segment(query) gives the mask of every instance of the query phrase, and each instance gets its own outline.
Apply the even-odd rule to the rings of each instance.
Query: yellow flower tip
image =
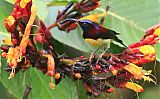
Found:
[[[144,81],[153,82],[156,86],[157,82],[148,76],[143,76]],[[150,75],[151,75],[151,74],[150,73]]]
[[[118,69],[112,66],[110,67],[110,71],[111,71],[113,75],[117,75],[118,73]]]
[[[128,81],[125,85],[126,88],[134,90],[136,92],[144,92],[144,91],[143,87],[135,83],[129,82]]]
[[[78,20],[90,20],[90,21],[98,23],[98,14],[96,13],[97,14],[92,14],[81,18]]]
[[[82,77],[80,73],[76,73],[74,74],[76,78],[80,79]]]
[[[15,3],[17,1],[18,0],[13,0],[11,1]]]
[[[149,55],[157,53],[156,52],[154,47],[150,45],[143,45],[145,46],[141,46],[139,50],[139,51],[145,55]]]
[[[99,0],[98,5],[99,8],[101,6],[101,2]]]
[[[59,79],[61,77],[60,73],[56,73],[55,75],[55,79]]]
[[[155,35],[160,36],[160,27],[158,28],[154,31],[154,33]]]
[[[8,51],[7,55],[6,59],[7,57],[7,63],[10,63],[13,58],[14,50],[14,48],[10,47]]]
[[[55,89],[55,85],[56,86],[52,81],[51,83],[50,81],[49,86],[51,89]]]
[[[11,38],[5,38],[7,39],[3,39],[2,41],[4,44],[12,46],[13,44],[11,40]]]
[[[15,68],[16,68],[18,63],[17,62],[15,58],[13,58],[9,64],[10,67]]]
[[[8,79],[12,79],[10,78],[14,77],[15,73],[12,72],[8,78]]]
[[[21,8],[25,8],[25,7],[27,4],[28,3],[32,0],[21,0],[20,2],[20,6]]]
[[[6,18],[5,18],[4,22],[8,24],[8,26],[10,26],[11,27],[14,23],[16,21],[14,17],[11,15],[9,16]]]
[[[152,55],[145,56],[145,59],[149,61],[153,61],[157,59],[156,58],[155,54],[150,54]]]
[[[132,74],[133,74],[136,79],[142,79],[142,75],[143,77],[144,75],[142,67],[138,67],[137,65],[131,63],[129,64],[124,66],[125,71],[126,70]]]
[[[36,14],[37,10],[37,7],[34,5],[32,5],[31,9],[31,13],[34,14]]]
[[[1,56],[4,58],[6,58],[7,54],[6,52],[2,52]]]
[[[115,70],[111,72],[113,73],[112,74],[116,76],[118,73],[118,72],[119,71]]]

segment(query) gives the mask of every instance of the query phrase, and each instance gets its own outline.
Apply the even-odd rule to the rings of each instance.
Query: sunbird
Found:
[[[115,30],[108,29],[100,25],[99,25],[96,23],[89,20],[85,20],[73,19],[66,19],[66,21],[73,21],[77,22],[82,29],[83,31],[83,38],[85,39],[89,38],[87,39],[92,39],[96,40],[100,38],[103,39],[112,39],[117,42],[118,42],[124,46],[127,47],[123,44],[122,40],[121,40],[116,36],[120,34],[114,31]]]

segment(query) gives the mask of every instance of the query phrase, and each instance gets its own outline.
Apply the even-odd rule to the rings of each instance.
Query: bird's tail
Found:
[[[125,47],[127,48],[127,46],[122,42],[124,41],[120,40],[117,36],[114,38],[114,42],[115,41],[121,44]]]

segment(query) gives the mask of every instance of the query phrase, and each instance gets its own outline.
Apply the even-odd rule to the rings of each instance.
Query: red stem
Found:
[[[57,22],[54,23],[47,27],[47,30],[49,30],[56,26],[57,24]]]

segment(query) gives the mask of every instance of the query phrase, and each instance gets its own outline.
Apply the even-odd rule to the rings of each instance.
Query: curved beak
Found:
[[[71,21],[79,23],[78,22],[80,21],[78,19],[69,18],[65,19],[62,23],[67,21]]]
[[[72,21],[78,22],[80,20],[76,19],[68,18],[70,19],[67,19],[65,20]]]

